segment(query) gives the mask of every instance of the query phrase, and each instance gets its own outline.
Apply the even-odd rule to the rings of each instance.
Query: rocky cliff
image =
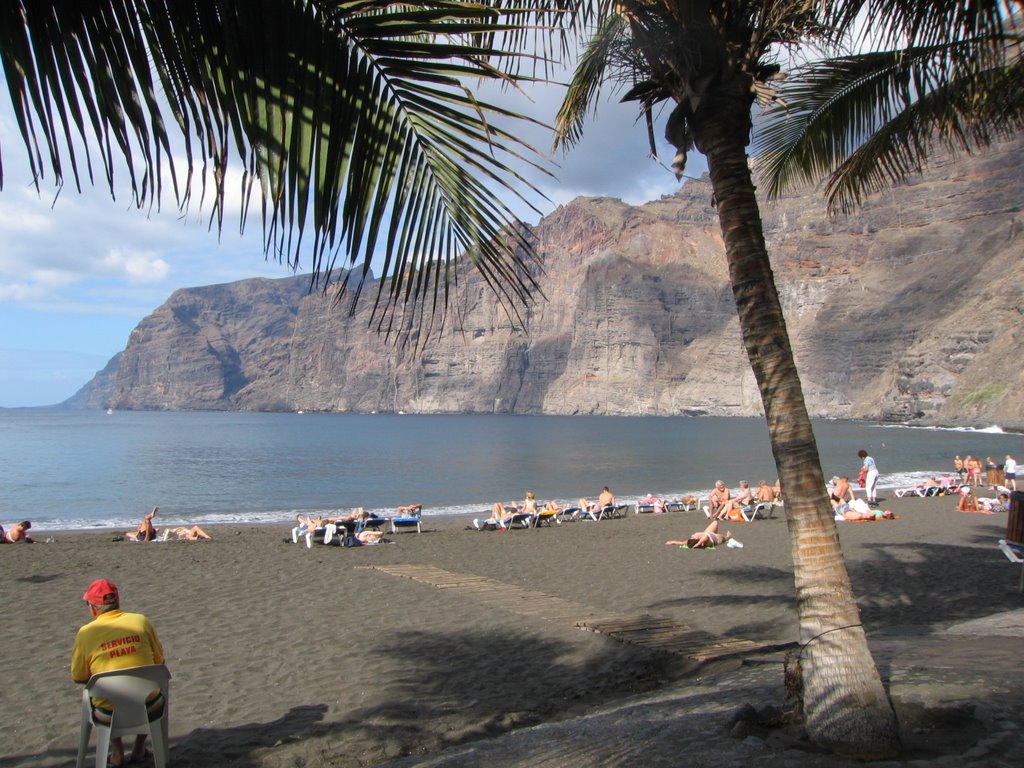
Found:
[[[261,280],[177,291],[133,331],[123,354],[72,400],[78,406],[141,409],[210,409],[605,414],[760,414],[760,398],[742,348],[710,183],[690,180],[678,194],[635,208],[608,198],[578,199],[544,218],[534,229],[543,268],[537,273],[543,295],[521,310],[522,327],[517,327],[476,273],[462,273],[443,328],[420,354],[381,338],[371,327],[366,305],[353,314],[310,288],[308,278]],[[855,217],[827,219],[820,194],[811,190],[763,207],[764,227],[809,407],[816,416],[1024,427],[1024,388],[1017,353],[1024,309],[1019,267],[1024,250],[1023,141],[1013,141],[974,157],[936,159],[921,179],[872,197]]]

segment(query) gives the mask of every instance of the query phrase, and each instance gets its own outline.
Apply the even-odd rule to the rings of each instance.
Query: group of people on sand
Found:
[[[832,478],[829,490],[829,497],[836,520],[840,520],[853,522],[895,518],[894,513],[889,510],[881,510],[877,508],[877,496],[872,495],[868,500],[856,499],[849,478],[845,476],[836,476]],[[873,479],[872,488],[877,484],[877,469],[875,469],[876,475]],[[867,457],[867,451],[862,451],[857,455],[866,454],[860,458]]]
[[[1002,465],[997,464],[991,456],[987,457],[984,463],[977,457],[969,454],[964,458],[957,454],[953,461],[954,470],[958,476],[962,485],[978,486],[995,485],[995,473],[1001,470],[1003,474],[1003,482],[1010,489],[1016,491],[1016,462],[1012,455],[1007,454]]]
[[[1008,492],[1002,491],[995,497],[977,497],[973,491],[968,486],[967,491],[961,494],[956,508],[957,512],[967,512],[987,514],[993,514],[999,512],[1007,512],[1009,508],[1010,497]]]
[[[556,516],[566,508],[553,500],[540,505],[533,490],[528,490],[523,501],[496,502],[492,505],[489,518],[473,519],[473,527],[480,530],[504,529],[511,525],[518,515],[527,515],[532,518]],[[615,497],[608,486],[604,486],[595,503],[582,496],[574,507],[582,512],[596,512],[616,505]]]
[[[125,533],[123,538],[130,541],[142,542],[171,539],[187,541],[208,540],[213,538],[198,525],[167,528],[161,533],[155,526],[153,521],[160,507],[154,506],[150,512],[146,514],[136,529]]]
[[[766,480],[761,480],[756,488],[752,489],[747,481],[741,480],[735,497],[722,480],[717,480],[713,489],[709,492],[706,514],[711,520],[724,520],[743,521],[742,510],[760,503],[776,503],[782,500],[781,482],[777,480],[774,486],[768,484]]]
[[[361,507],[357,507],[349,514],[337,516],[304,515],[300,513],[296,517],[296,525],[292,530],[292,541],[297,543],[300,538],[310,537],[323,532],[324,543],[329,544],[342,530],[344,536],[352,535],[360,544],[380,543],[383,539],[383,533],[376,529],[367,528],[365,524],[376,517]],[[397,518],[412,518],[421,516],[423,504],[415,503],[397,506]]]

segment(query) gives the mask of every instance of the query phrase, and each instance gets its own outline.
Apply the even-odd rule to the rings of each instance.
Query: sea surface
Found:
[[[119,527],[131,529],[152,506],[159,505],[162,524],[260,524],[292,521],[298,512],[339,513],[358,507],[389,514],[400,504],[422,503],[425,515],[480,515],[496,501],[522,500],[530,488],[541,501],[596,497],[605,484],[625,503],[652,494],[667,497],[706,492],[718,478],[734,489],[740,480],[774,482],[776,476],[764,420],[749,418],[634,417],[171,412],[124,412],[13,409],[0,411],[0,526],[30,518],[36,531]],[[913,485],[932,475],[951,473],[954,454],[992,456],[1001,464],[1006,454],[1024,457],[1024,436],[999,430],[940,430],[816,420],[814,426],[826,478],[838,473],[856,477],[859,448],[867,449],[879,464],[882,488]]]

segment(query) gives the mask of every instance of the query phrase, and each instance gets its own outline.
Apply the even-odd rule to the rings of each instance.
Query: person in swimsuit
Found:
[[[773,502],[775,497],[775,492],[771,485],[768,484],[766,480],[761,480],[755,493],[755,500],[760,503],[762,502],[767,503]]]
[[[847,507],[843,513],[843,518],[848,521],[874,520],[883,519],[894,519],[894,513],[888,510],[883,511],[879,510],[872,510],[867,512],[855,510],[851,508]]]
[[[730,493],[723,481],[719,480],[715,482],[715,488],[709,493],[708,502],[708,512],[710,517],[715,518],[719,510],[730,498]]]
[[[397,511],[400,516],[412,516],[419,515],[423,506],[422,504],[412,504],[410,505],[402,505],[397,507]]]
[[[16,543],[20,542],[27,543],[33,543],[34,540],[26,533],[31,527],[31,522],[26,520],[18,523],[5,532],[0,526],[0,542],[7,543]]]
[[[979,506],[976,498],[973,492],[969,491],[967,493],[963,493],[956,508],[958,512],[979,512]]]
[[[197,525],[190,527],[178,527],[173,530],[173,535],[176,539],[192,541],[199,540],[208,540],[213,538]]]
[[[739,490],[736,497],[725,501],[719,508],[714,518],[721,520],[728,519],[729,515],[732,510],[740,510],[752,504],[753,495],[748,483],[745,481],[740,481]]]
[[[830,494],[830,499],[834,509],[841,505],[853,500],[854,496],[850,485],[849,477],[833,477],[833,489]]]
[[[154,526],[152,521],[158,511],[158,507],[154,506],[150,513],[145,516],[135,531],[126,533],[124,537],[129,540],[136,541],[152,541],[156,540],[158,531]]]
[[[666,541],[666,545],[686,547],[691,549],[716,547],[726,543],[732,538],[732,534],[729,530],[722,534],[718,533],[719,520],[712,520],[703,531],[693,533],[686,541],[674,540]]]
[[[526,498],[519,512],[523,512],[536,515],[538,513],[538,509],[534,491],[530,490],[527,493]]]
[[[604,508],[610,506],[614,506],[615,502],[614,496],[608,486],[604,486],[599,497],[598,502],[599,508]]]

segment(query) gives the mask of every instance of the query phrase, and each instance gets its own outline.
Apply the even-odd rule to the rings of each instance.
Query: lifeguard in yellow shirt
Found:
[[[132,667],[164,663],[164,653],[155,629],[143,614],[123,612],[120,608],[118,588],[107,579],[96,579],[83,595],[93,619],[79,629],[73,647],[71,661],[71,675],[75,682],[85,684],[93,674]],[[112,711],[110,701],[94,698],[92,702],[94,721],[109,724]],[[121,766],[125,764],[124,748],[121,738],[112,738],[109,766]],[[139,734],[136,740],[130,759],[132,763],[141,761],[146,755],[145,734]],[[146,704],[152,715],[156,718],[162,710],[164,702],[159,690],[155,690]]]

